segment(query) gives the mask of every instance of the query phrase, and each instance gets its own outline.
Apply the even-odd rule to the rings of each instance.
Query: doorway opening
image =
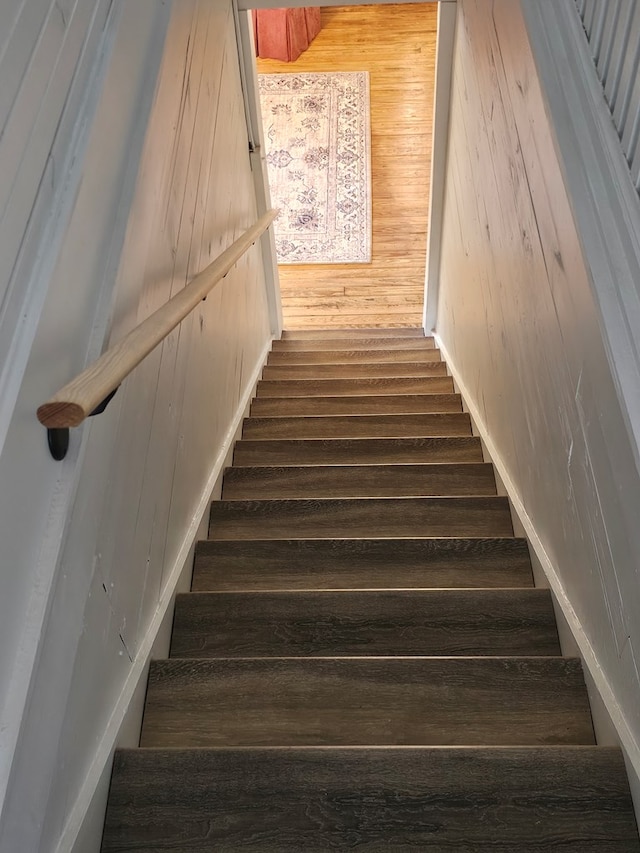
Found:
[[[367,264],[331,264],[279,265],[284,328],[404,327],[423,326],[426,252],[428,228],[438,15],[438,3],[337,6],[321,8],[321,31],[295,62],[257,58],[256,67],[258,74],[336,71],[369,71],[370,88],[371,149],[372,261]]]

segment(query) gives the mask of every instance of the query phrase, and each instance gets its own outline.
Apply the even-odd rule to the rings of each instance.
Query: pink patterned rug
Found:
[[[366,263],[371,261],[371,203],[369,81],[368,72],[337,72],[333,73],[296,73],[259,75],[259,82],[267,161],[273,206],[282,211],[274,224],[278,262],[283,264],[334,263]]]

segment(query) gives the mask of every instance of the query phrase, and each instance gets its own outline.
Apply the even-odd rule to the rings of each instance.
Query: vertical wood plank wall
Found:
[[[396,326],[421,326],[424,294],[437,20],[437,3],[322,8],[322,30],[308,49],[294,64],[258,59],[259,73],[273,73],[366,70],[370,71],[372,151],[372,264],[351,265],[283,265],[279,267],[285,328]]]
[[[640,57],[640,7],[632,0],[619,0],[613,3],[602,0],[576,0],[577,6],[604,94],[629,167],[636,190],[640,192],[640,85],[637,74]]]
[[[599,687],[613,690],[622,720],[637,741],[640,737],[640,587],[638,507],[640,503],[640,477],[609,367],[589,278],[554,145],[521,10],[514,0],[459,0],[452,101],[450,149],[445,203],[439,312],[437,330],[524,505],[602,671],[594,672]]]
[[[149,647],[151,624],[179,576],[185,545],[197,527],[199,503],[271,337],[260,250],[254,246],[210,295],[124,383],[104,414],[73,433],[70,457],[61,465],[48,457],[45,432],[35,421],[35,406],[100,348],[106,336],[116,339],[177,291],[256,220],[231,2],[224,0],[183,0],[167,4],[138,0],[121,6],[106,38],[113,46],[101,83],[78,188],[54,262],[47,272],[45,304],[0,459],[0,540],[3,544],[3,573],[0,597],[0,695],[8,697],[17,683],[27,685],[22,708],[15,705],[2,720],[16,733],[9,785],[0,824],[0,850],[34,851],[68,850],[102,766],[108,770],[110,743],[103,738],[126,708],[122,703],[139,668],[140,653]],[[112,184],[122,190],[111,199]]]

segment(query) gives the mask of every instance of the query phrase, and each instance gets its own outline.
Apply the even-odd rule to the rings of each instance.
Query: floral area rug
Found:
[[[368,72],[337,72],[333,73],[299,73],[259,75],[259,82],[268,172],[273,206],[281,211],[275,223],[275,237],[278,262],[285,264],[330,263],[365,263],[371,261],[371,209],[369,79]]]

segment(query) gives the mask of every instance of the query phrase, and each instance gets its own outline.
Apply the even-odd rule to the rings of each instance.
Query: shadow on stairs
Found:
[[[275,343],[223,485],[222,499],[212,504],[209,540],[198,545],[191,593],[178,597],[170,659],[152,663],[140,748],[116,753],[102,852],[123,851],[331,851],[562,851],[568,853],[638,853],[640,846],[622,755],[617,749],[596,746],[580,660],[561,656],[549,590],[534,588],[526,541],[514,537],[508,500],[496,494],[495,479],[432,340],[416,330],[287,333]]]

